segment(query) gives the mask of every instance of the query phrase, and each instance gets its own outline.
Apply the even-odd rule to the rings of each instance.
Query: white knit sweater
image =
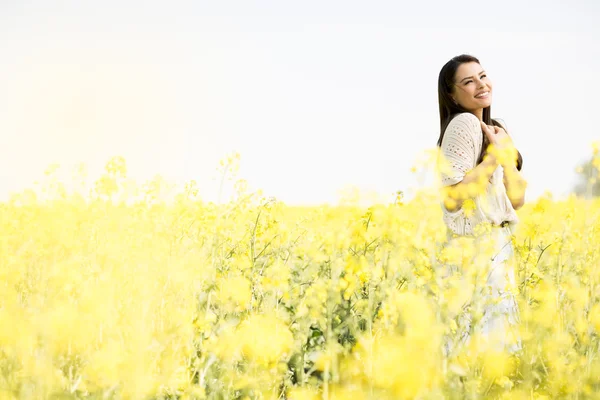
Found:
[[[465,112],[456,115],[447,126],[441,145],[440,156],[444,156],[451,170],[440,171],[442,187],[459,183],[468,171],[475,167],[482,147],[483,134],[479,119],[471,113]],[[517,215],[507,195],[503,182],[503,166],[498,166],[492,176],[485,192],[477,195],[474,199],[475,209],[471,216],[466,216],[463,208],[453,212],[448,211],[442,202],[443,219],[450,232],[460,235],[473,235],[477,225],[483,222],[490,222],[494,225],[498,225],[504,221],[509,221],[511,230],[518,221]]]

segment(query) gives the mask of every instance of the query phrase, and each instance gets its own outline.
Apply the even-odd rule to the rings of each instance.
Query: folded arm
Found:
[[[484,192],[491,177],[499,164],[494,156],[485,156],[483,161],[474,168],[467,172],[461,181],[457,183],[444,188],[444,203],[447,209],[452,212],[459,210],[462,206],[464,201],[470,198],[474,198],[478,194]]]
[[[503,166],[504,173],[503,176],[503,181],[507,195],[514,209],[516,210],[522,207],[525,201],[525,191],[528,184],[516,167],[516,163],[510,163]]]

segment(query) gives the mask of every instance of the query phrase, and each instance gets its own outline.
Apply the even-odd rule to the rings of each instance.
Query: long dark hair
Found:
[[[451,96],[453,89],[455,74],[458,68],[462,63],[473,62],[480,64],[479,60],[475,57],[467,54],[463,54],[454,57],[443,66],[439,74],[438,83],[438,96],[440,120],[440,135],[437,144],[440,147],[447,126],[455,115],[468,111],[454,102]],[[491,106],[483,109],[482,121],[488,125],[503,127],[497,120],[491,118]],[[482,131],[483,139],[481,151],[476,164],[478,164],[482,162],[489,144],[489,140],[486,135]],[[521,171],[523,160],[521,154],[517,151],[518,155],[517,164],[517,169]]]

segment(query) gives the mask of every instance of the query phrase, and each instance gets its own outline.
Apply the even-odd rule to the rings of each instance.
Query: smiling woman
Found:
[[[482,119],[483,108],[490,106],[492,98],[492,84],[484,70],[477,72],[474,71],[482,69],[477,62],[461,63],[456,73],[459,76],[465,76],[454,85],[456,89],[452,97],[455,104],[460,104],[466,109],[474,109],[478,114],[478,118]]]
[[[438,82],[438,93],[441,131],[438,143],[440,149],[443,219],[448,229],[447,249],[464,243],[460,237],[475,237],[475,258],[468,260],[466,265],[473,264],[486,279],[483,288],[478,281],[471,283],[479,287],[479,297],[486,299],[482,318],[477,327],[478,334],[500,340],[494,344],[516,351],[521,347],[514,330],[518,322],[518,307],[513,291],[516,283],[512,261],[512,231],[519,220],[515,210],[521,206],[524,198],[524,182],[519,174],[522,164],[522,159],[502,125],[491,118],[492,84],[476,57],[462,54],[448,61],[440,71]],[[452,275],[469,276],[462,269],[463,265],[447,264],[442,274],[447,281]],[[461,316],[465,320],[462,340],[469,341],[473,314],[468,312]],[[519,194],[512,193],[516,187],[522,189]],[[450,352],[452,345],[446,342],[446,350]],[[487,253],[491,247],[492,251],[489,259]],[[481,262],[481,255],[486,262]]]
[[[475,202],[478,198],[466,193],[474,191],[477,185],[479,193],[485,191],[486,182],[492,183],[503,180],[503,185],[498,185],[496,193],[491,196],[502,206],[507,199],[513,211],[523,205],[524,197],[524,181],[519,173],[522,167],[522,158],[502,125],[491,117],[492,83],[476,58],[468,55],[463,55],[454,58],[446,64],[440,73],[438,84],[438,93],[441,130],[437,145],[441,148],[445,161],[450,161],[450,166],[456,170],[452,177],[443,177],[445,211],[456,212],[461,208],[463,202],[472,196]],[[452,123],[455,117],[470,118],[473,122],[463,121],[469,134],[465,135],[465,129],[456,128]],[[457,234],[473,233],[471,228],[470,232],[456,230]],[[500,223],[493,216],[489,214],[491,221]],[[507,208],[504,213],[507,218],[511,219]],[[500,157],[499,150],[509,155]],[[467,157],[474,150],[472,159]]]

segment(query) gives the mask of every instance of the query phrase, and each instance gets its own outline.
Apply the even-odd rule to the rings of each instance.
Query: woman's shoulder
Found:
[[[473,114],[469,112],[463,112],[455,115],[450,122],[450,124],[465,124],[469,126],[469,127],[473,127],[475,128],[480,127],[480,122],[478,118]]]
[[[455,115],[448,124],[446,130],[449,131],[459,132],[460,131],[467,131],[473,135],[474,137],[481,133],[481,124],[478,118],[473,114],[469,112],[463,112]]]

